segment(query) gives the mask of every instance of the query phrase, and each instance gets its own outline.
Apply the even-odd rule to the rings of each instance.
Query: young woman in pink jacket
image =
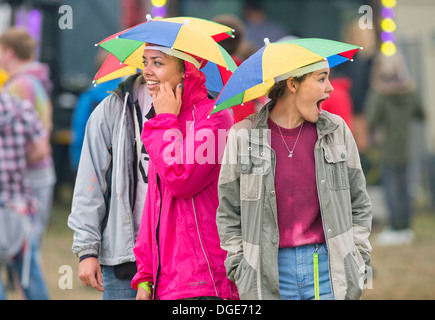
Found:
[[[190,56],[170,48],[149,45],[145,47],[143,58],[145,67],[143,73],[148,89],[152,97],[156,116],[145,123],[141,137],[150,159],[148,171],[148,191],[140,228],[134,250],[137,262],[137,272],[132,281],[132,287],[138,290],[137,299],[157,299],[216,298],[229,299],[238,298],[236,286],[227,278],[224,263],[226,253],[221,249],[216,223],[216,211],[218,204],[217,186],[220,167],[220,160],[225,146],[227,130],[235,123],[229,110],[217,113],[207,118],[215,102],[208,98],[204,74],[198,70],[199,63]]]

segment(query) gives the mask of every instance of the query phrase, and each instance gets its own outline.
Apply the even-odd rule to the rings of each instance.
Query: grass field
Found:
[[[373,275],[372,288],[364,292],[363,299],[370,300],[435,299],[435,213],[427,212],[415,215],[414,226],[415,238],[412,244],[399,247],[380,247],[373,243],[372,261]],[[78,261],[71,251],[73,232],[67,227],[66,223],[70,208],[66,205],[55,205],[52,212],[51,221],[43,243],[41,258],[45,278],[49,288],[51,299],[56,300],[90,300],[101,299],[101,294],[90,288],[83,287],[77,275],[78,267]],[[8,299],[20,299],[20,295],[16,292],[8,292]],[[66,283],[66,277],[72,281],[72,288],[64,288]],[[375,225],[372,234],[373,238],[381,227]]]
[[[372,241],[373,250],[372,255],[373,281],[373,288],[365,291],[362,299],[371,300],[403,300],[407,299],[414,300],[435,300],[435,294],[435,252],[434,248],[435,244],[435,213],[431,212],[427,213],[419,213],[415,216],[413,229],[415,233],[414,241],[408,245],[398,247],[390,246],[386,247],[376,246],[376,242]],[[374,238],[379,229],[375,227],[372,233]]]

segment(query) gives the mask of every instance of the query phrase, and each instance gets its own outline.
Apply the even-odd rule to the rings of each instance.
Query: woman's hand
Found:
[[[160,89],[157,93],[152,95],[153,100],[153,104],[156,114],[164,113],[168,113],[175,114],[177,117],[180,112],[182,101],[182,85],[179,83],[175,89],[175,94],[169,82],[166,82],[160,85]]]
[[[150,294],[148,292],[145,288],[139,287],[138,288],[136,298],[136,300],[151,300]]]

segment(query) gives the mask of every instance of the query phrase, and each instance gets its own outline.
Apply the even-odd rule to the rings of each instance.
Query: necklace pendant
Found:
[[[293,156],[293,151],[290,151],[289,156],[287,157],[292,158]]]

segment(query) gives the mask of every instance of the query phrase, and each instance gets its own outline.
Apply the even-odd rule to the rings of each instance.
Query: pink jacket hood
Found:
[[[216,211],[218,204],[217,186],[220,168],[220,162],[226,141],[226,131],[233,125],[234,121],[229,110],[225,110],[207,118],[214,104],[213,100],[208,99],[205,84],[205,76],[191,64],[186,62],[186,68],[181,111],[178,117],[172,114],[160,114],[146,122],[141,136],[150,158],[148,173],[148,190],[139,233],[134,249],[138,270],[132,281],[132,287],[136,289],[138,284],[144,281],[152,281],[155,285],[154,299],[180,299],[201,296],[217,296],[228,299],[238,299],[236,285],[227,279],[224,263],[227,254],[221,249],[216,223]],[[223,138],[218,141],[219,133]]]

